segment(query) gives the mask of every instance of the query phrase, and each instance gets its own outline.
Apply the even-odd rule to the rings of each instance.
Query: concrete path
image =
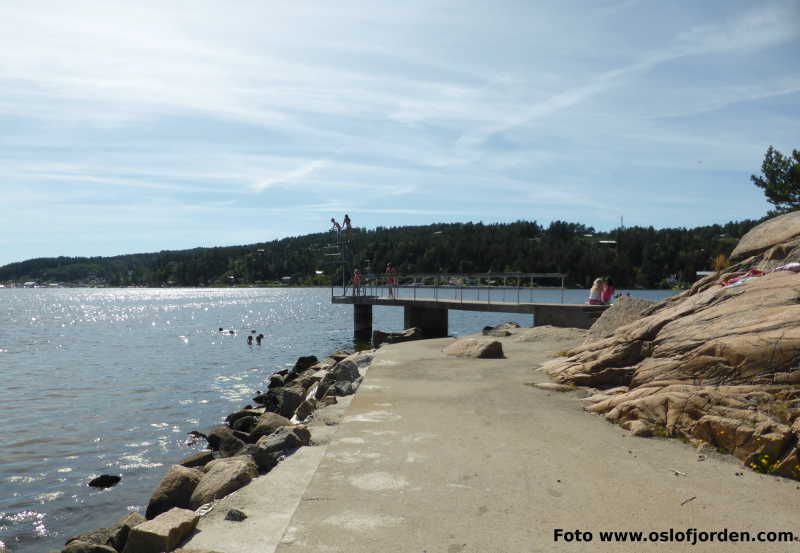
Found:
[[[700,462],[696,450],[674,440],[632,438],[619,428],[582,411],[578,393],[549,392],[527,385],[548,378],[533,369],[565,345],[550,341],[520,343],[513,337],[502,339],[507,359],[485,360],[447,358],[441,351],[451,338],[380,347],[362,385],[337,427],[317,426],[320,446],[303,449],[268,475],[220,503],[217,523],[205,516],[197,536],[188,546],[213,548],[224,553],[363,552],[472,553],[708,551],[719,552],[800,551],[798,543],[717,543],[692,546],[682,543],[600,543],[600,530],[660,531],[723,531],[800,531],[797,519],[798,483],[748,472],[732,458],[714,455]],[[238,506],[254,518],[239,524],[221,520],[227,500],[250,494]],[[592,542],[554,541],[555,530],[592,532]],[[252,523],[255,533],[244,542],[240,539],[246,523]],[[288,478],[280,493],[266,479]],[[260,526],[258,520],[273,520],[270,526]]]

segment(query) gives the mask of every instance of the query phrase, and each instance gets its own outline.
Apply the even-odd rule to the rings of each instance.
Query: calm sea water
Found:
[[[142,511],[167,467],[194,451],[185,444],[189,430],[204,430],[220,422],[228,413],[248,403],[272,372],[293,364],[297,356],[313,354],[321,358],[342,348],[352,348],[352,307],[331,305],[329,289],[0,289],[0,417],[0,553],[34,553],[61,548],[68,537],[113,523],[131,510]],[[530,317],[522,315],[450,311],[450,333],[456,335],[475,333],[485,326],[512,320],[530,327]],[[401,308],[375,307],[373,328],[400,331],[403,317]],[[104,473],[122,475],[121,484],[103,491],[86,486],[91,477]],[[560,302],[562,293],[556,290],[535,290],[535,302]],[[253,329],[267,336],[262,346],[247,346],[246,337]],[[653,300],[668,297],[671,291],[636,291],[631,294]],[[566,303],[583,303],[586,291],[566,291]],[[507,301],[516,301],[517,291],[505,291]],[[235,335],[219,334],[220,327],[237,331]],[[442,290],[439,297],[451,297],[453,290]],[[492,300],[502,300],[496,290]]]

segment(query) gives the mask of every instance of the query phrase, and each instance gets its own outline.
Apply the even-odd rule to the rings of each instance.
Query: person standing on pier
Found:
[[[344,231],[345,229],[347,233],[347,237],[348,241],[351,241],[352,235],[352,230],[351,221],[348,214],[345,214],[343,221],[343,225]]]
[[[395,290],[397,275],[397,271],[390,261],[386,267],[386,274],[387,282],[389,297],[393,299],[395,298]]]
[[[359,269],[355,269],[352,280],[353,291],[353,295],[356,296],[360,295],[360,291],[361,281],[362,277]]]

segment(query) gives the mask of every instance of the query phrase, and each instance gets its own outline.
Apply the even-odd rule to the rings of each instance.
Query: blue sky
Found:
[[[301,2],[118,2],[79,0],[68,2],[0,2],[0,264],[43,256],[105,255],[255,242],[325,230],[330,217],[349,213],[355,226],[370,227],[457,221],[569,220],[608,230],[620,225],[693,226],[762,216],[770,206],[750,181],[770,143],[786,154],[800,144],[800,2],[510,1]]]

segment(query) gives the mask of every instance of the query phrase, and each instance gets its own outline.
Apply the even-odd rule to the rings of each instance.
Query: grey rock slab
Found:
[[[237,456],[213,461],[206,466],[206,472],[192,493],[189,504],[191,509],[195,509],[204,504],[228,495],[246,485],[259,474],[254,460],[247,456]]]
[[[189,536],[195,528],[200,517],[191,510],[175,508],[133,528],[130,533],[123,553],[157,553],[170,552]]]

